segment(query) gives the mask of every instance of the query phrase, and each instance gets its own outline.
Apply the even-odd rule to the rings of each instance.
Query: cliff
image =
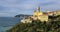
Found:
[[[17,24],[13,27],[10,29],[6,31],[8,32],[60,32],[60,21],[52,21],[46,22],[42,22],[38,20],[34,21],[31,22],[33,23],[21,23],[21,22]]]

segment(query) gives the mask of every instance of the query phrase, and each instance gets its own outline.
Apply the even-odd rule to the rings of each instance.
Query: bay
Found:
[[[12,17],[0,17],[0,32],[4,32],[9,29],[11,28],[16,24],[20,22],[20,18]]]

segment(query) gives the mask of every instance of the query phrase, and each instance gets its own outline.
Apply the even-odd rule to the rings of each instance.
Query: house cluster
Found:
[[[20,21],[24,23],[27,23],[30,22],[31,23],[32,20],[40,20],[41,22],[46,21],[46,22],[49,21],[49,16],[57,16],[60,15],[60,11],[59,10],[58,11],[52,11],[52,12],[42,12],[40,11],[40,7],[37,8],[34,12],[33,14],[34,15],[27,18],[24,18],[24,20]],[[33,19],[31,20],[31,19]]]

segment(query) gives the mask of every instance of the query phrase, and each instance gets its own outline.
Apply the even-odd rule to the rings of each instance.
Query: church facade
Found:
[[[44,13],[40,11],[40,7],[38,7],[38,9],[34,11],[33,16],[33,20],[37,20],[44,21],[48,21],[48,14],[46,13]]]

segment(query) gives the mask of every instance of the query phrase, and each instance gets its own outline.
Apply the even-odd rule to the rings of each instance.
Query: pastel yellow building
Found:
[[[48,15],[44,14],[42,13],[44,12],[40,12],[40,7],[38,7],[38,9],[34,11],[33,16],[34,21],[35,20],[39,19],[37,20],[44,21],[48,21]]]
[[[60,15],[60,11],[56,11],[56,16]]]
[[[32,23],[32,19],[31,21],[28,17],[28,19],[24,19],[20,21],[23,23]]]
[[[38,13],[35,9],[33,16],[33,17],[37,17],[38,15],[37,16]]]

